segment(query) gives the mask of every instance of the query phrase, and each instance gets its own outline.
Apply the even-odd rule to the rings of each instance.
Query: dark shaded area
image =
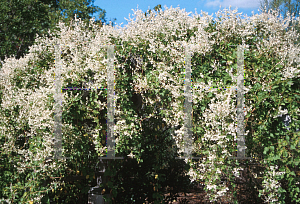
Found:
[[[139,141],[140,147],[137,149],[143,149],[141,160],[142,158],[143,162],[137,162],[137,160],[126,157],[124,160],[118,161],[111,163],[109,168],[113,169],[118,172],[111,178],[114,182],[114,184],[117,188],[117,195],[114,199],[114,203],[142,203],[146,201],[151,202],[157,199],[153,198],[156,193],[162,196],[166,192],[171,194],[165,198],[165,202],[172,201],[176,198],[178,192],[184,191],[191,186],[188,176],[183,175],[191,168],[184,161],[175,159],[175,157],[179,155],[174,152],[172,138],[167,130],[162,135],[162,131],[152,130],[150,123],[156,124],[154,118],[150,118],[150,121],[143,121],[143,139]]]

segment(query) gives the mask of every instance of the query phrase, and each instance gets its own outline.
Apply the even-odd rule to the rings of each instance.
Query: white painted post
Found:
[[[244,88],[244,48],[240,45],[238,46],[237,59],[237,67],[238,71],[237,82],[237,158],[245,158],[245,148],[246,150],[244,134],[245,130],[244,113],[244,92],[243,94]]]
[[[191,57],[189,52],[189,48],[190,47],[186,46],[186,51],[185,56],[186,54],[185,65],[185,69],[186,67],[185,73],[186,71],[185,78],[185,105],[184,109],[185,115],[185,157],[187,157],[191,154],[192,148],[191,150],[192,144],[192,138],[191,140],[192,134],[192,103],[191,84]]]
[[[237,143],[237,157],[230,157],[230,159],[254,159],[250,157],[245,157],[245,151],[246,147],[245,142],[245,134],[244,105],[244,100],[245,102],[244,95],[244,46],[238,44],[237,49],[237,70],[238,74],[237,79],[237,88],[236,86],[237,92],[237,139],[236,137]],[[229,45],[232,46],[237,46],[235,45]]]
[[[188,158],[195,159],[199,159],[202,157],[191,157],[192,147],[192,142],[193,144],[192,137],[192,96],[191,89],[192,91],[191,84],[191,55],[188,44],[186,47],[185,54],[186,57],[185,60],[185,105],[184,109],[185,119],[184,117],[185,123],[184,140],[184,144],[185,148],[184,157],[175,157],[175,159],[183,159]]]
[[[114,124],[114,94],[115,96],[114,89],[114,79],[115,81],[114,74],[114,45],[108,45],[107,50],[107,58],[108,56],[107,68],[107,117],[107,157],[102,157],[102,159],[123,159],[123,157],[115,157],[115,149]]]
[[[62,149],[62,108],[61,110],[62,102],[62,91],[61,86],[62,88],[61,79],[61,60],[60,62],[61,56],[61,51],[60,46],[59,44],[55,46],[55,88],[56,92],[54,97],[55,101],[55,116],[54,114],[55,122],[55,128],[54,132],[55,136],[55,145],[54,143],[55,150],[55,154],[54,158],[57,159],[61,159]]]
[[[108,76],[107,83],[107,146],[108,144],[107,151],[107,158],[110,159],[115,156],[114,147],[115,138],[114,137],[114,60],[113,62],[114,54],[114,47],[110,45],[107,48],[107,55],[108,59],[107,70],[107,78]]]

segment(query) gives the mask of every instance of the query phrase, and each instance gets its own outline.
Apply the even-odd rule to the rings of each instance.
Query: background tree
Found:
[[[86,24],[90,21],[89,20],[94,13],[96,13],[100,12],[98,16],[98,20],[94,21],[98,24],[105,22],[106,23],[105,17],[106,13],[106,11],[102,9],[97,6],[92,6],[94,2],[94,0],[79,0],[73,1],[65,0],[61,0],[58,5],[59,11],[61,15],[57,15],[66,23],[69,23],[72,18],[73,20],[75,13],[77,16],[77,18],[81,18]],[[112,22],[112,26],[116,20],[116,18],[114,18]],[[109,25],[109,23],[106,24]]]
[[[294,15],[294,19],[299,16],[300,0],[294,0],[293,2],[290,0],[262,0],[260,1],[261,5],[260,8],[261,12],[267,12],[272,9],[273,10],[279,10],[279,14],[281,14],[285,19],[287,16],[288,11],[289,13]],[[299,23],[298,21],[294,26],[290,21],[289,26],[291,26],[287,28],[286,31],[290,30],[292,28],[297,29],[295,30],[299,33],[300,32]],[[295,43],[298,44],[300,40],[299,38]]]
[[[153,9],[158,12],[159,12],[160,7],[161,9],[161,4],[156,5]],[[146,12],[145,11],[145,16],[148,16],[146,15],[151,13],[151,8],[148,13]]]
[[[7,1],[2,1],[0,5],[0,15],[1,19],[0,28],[0,52],[1,60],[4,60],[5,56],[9,57],[12,55],[19,59],[22,54],[27,51],[29,42],[31,42],[34,40],[35,34],[39,34],[43,33],[46,29],[50,27],[50,23],[48,15],[49,11],[49,6],[39,2],[38,3],[32,0],[22,1],[9,0]]]
[[[90,18],[92,18],[93,14],[99,12],[98,20],[96,18],[95,23],[100,26],[105,23],[108,25],[105,18],[106,11],[96,6],[93,6],[94,0],[73,0],[75,1],[63,0],[9,0],[5,1],[0,1],[0,58],[1,62],[5,59],[5,57],[9,57],[13,56],[17,59],[26,55],[29,51],[29,47],[33,45],[37,34],[40,36],[44,35],[49,36],[48,31],[53,32],[57,29],[56,25],[60,20],[68,25],[69,25],[71,19],[73,19],[75,14],[76,14],[78,18],[81,18],[83,22],[88,23]],[[0,63],[0,68],[2,67],[2,63]]]

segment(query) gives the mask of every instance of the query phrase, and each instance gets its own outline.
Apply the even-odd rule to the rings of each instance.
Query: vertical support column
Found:
[[[186,47],[185,54],[186,58],[185,59],[185,94],[184,115],[185,128],[184,133],[184,147],[185,145],[184,157],[177,157],[174,159],[182,159],[187,158],[198,159],[202,157],[191,157],[192,149],[192,142],[193,144],[192,137],[192,96],[191,89],[192,91],[191,84],[191,55],[188,44]]]
[[[237,82],[237,157],[240,158],[245,158],[245,153],[246,145],[245,147],[244,128],[245,125],[244,120],[244,48],[240,45],[238,46],[237,59],[237,67],[238,71]]]
[[[114,74],[114,45],[108,45],[107,50],[108,63],[107,66],[107,157],[103,157],[102,159],[123,159],[123,157],[115,157],[115,149],[114,124],[114,79],[115,81]]]
[[[114,63],[113,61],[114,57],[114,46],[110,44],[107,48],[107,55],[108,59],[107,70],[107,78],[108,76],[107,85],[107,146],[108,144],[107,151],[107,158],[110,159],[114,157],[115,157],[114,146],[114,139],[115,141],[114,134],[114,65],[113,67]]]
[[[61,51],[60,46],[59,44],[55,46],[55,97],[54,95],[55,103],[55,113],[54,117],[55,121],[55,127],[54,131],[55,137],[55,141],[54,146],[55,150],[55,154],[54,158],[57,159],[61,159],[62,151],[62,108],[61,110],[62,102],[62,97],[61,70],[61,60],[60,62],[61,56]]]
[[[185,157],[189,157],[192,151],[192,138],[191,140],[192,134],[192,104],[191,85],[191,58],[189,50],[189,46],[187,44],[185,52],[186,57],[185,62],[185,105],[184,109],[185,119],[185,129],[184,133],[185,137],[185,153],[184,151]]]

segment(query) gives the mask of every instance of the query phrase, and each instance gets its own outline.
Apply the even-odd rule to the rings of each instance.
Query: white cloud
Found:
[[[228,9],[231,4],[231,9],[239,8],[243,8],[245,9],[250,8],[248,9],[254,8],[258,8],[260,5],[260,0],[222,0],[207,0],[207,4],[206,2],[205,6],[210,7],[219,7],[221,4],[222,8],[221,6],[222,9],[226,8]]]

